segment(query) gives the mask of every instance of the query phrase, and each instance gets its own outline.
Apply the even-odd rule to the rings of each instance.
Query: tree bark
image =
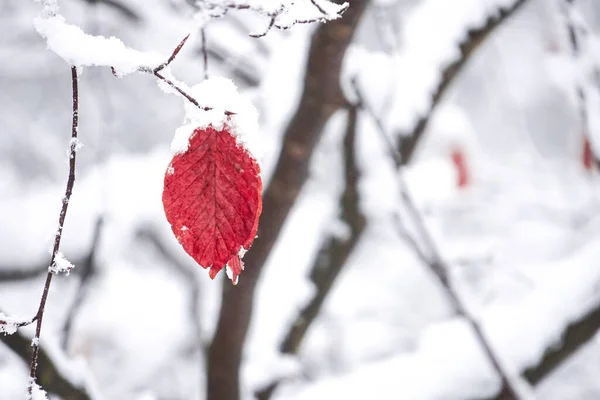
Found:
[[[208,353],[207,400],[240,400],[239,373],[244,343],[253,310],[254,291],[263,266],[295,201],[308,177],[311,156],[326,123],[333,113],[346,104],[339,82],[343,57],[369,0],[354,0],[340,19],[326,23],[318,28],[311,41],[303,92],[298,109],[286,129],[283,147],[270,184],[263,195],[263,211],[259,225],[258,236],[251,249],[245,257],[245,270],[238,285],[234,287],[228,282],[224,283],[220,315],[214,337]]]

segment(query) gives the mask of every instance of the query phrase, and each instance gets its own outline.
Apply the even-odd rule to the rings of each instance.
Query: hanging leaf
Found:
[[[165,175],[163,197],[163,204],[166,216],[177,239],[187,253],[203,267],[209,269],[209,276],[213,279],[220,270],[228,266],[228,274],[235,285],[243,267],[241,257],[250,247],[256,235],[259,218],[262,208],[260,168],[256,161],[245,148],[239,145],[226,123],[222,129],[218,130],[211,125],[205,128],[196,128],[190,136],[187,150],[174,156]]]

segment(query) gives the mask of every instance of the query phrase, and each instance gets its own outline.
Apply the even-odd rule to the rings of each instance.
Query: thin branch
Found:
[[[356,142],[358,111],[359,105],[350,105],[348,111],[348,120],[343,143],[345,186],[339,200],[340,217],[343,223],[349,228],[348,236],[340,237],[332,233],[327,236],[318,252],[310,273],[310,278],[316,290],[314,296],[302,309],[286,333],[280,345],[280,351],[285,354],[297,354],[308,331],[320,312],[323,305],[326,300],[335,281],[346,264],[347,260],[361,237],[366,225],[366,219],[359,206],[360,201],[358,187],[360,173],[356,159]],[[255,394],[258,400],[268,400],[281,381],[277,380]]]
[[[329,21],[340,18],[348,8],[349,3],[346,3],[334,13],[329,12],[315,0],[310,0],[313,5],[322,15],[318,17],[305,19],[296,19],[291,22],[284,25],[276,23],[280,16],[289,14],[290,8],[289,6],[282,5],[275,10],[269,11],[260,6],[253,5],[246,2],[241,2],[231,1],[225,2],[213,0],[205,0],[197,3],[211,13],[211,16],[217,18],[226,15],[228,10],[251,10],[270,19],[269,24],[265,31],[258,33],[252,33],[248,35],[257,39],[264,36],[274,27],[284,30],[289,28],[294,25],[299,24],[306,24]]]
[[[499,10],[500,11],[489,16],[486,22],[482,27],[469,30],[464,40],[459,44],[460,56],[457,60],[445,67],[442,73],[442,77],[438,86],[433,93],[430,108],[426,114],[420,118],[411,132],[403,132],[399,133],[398,151],[404,163],[408,163],[414,154],[415,147],[426,130],[434,110],[441,101],[454,80],[457,76],[464,68],[471,57],[479,47],[489,36],[493,32],[504,22],[513,15],[526,4],[530,0],[517,0],[511,7]]]
[[[3,319],[0,320],[0,336],[7,332],[10,332],[10,330],[30,325],[37,319],[37,316],[28,319],[11,317],[4,313],[0,309],[0,315]]]
[[[212,110],[212,107],[200,105],[196,99],[185,91],[174,82],[163,75],[161,71],[171,64],[179,53],[189,38],[190,34],[187,34],[175,48],[167,61],[161,64],[157,68],[143,67],[139,68],[137,71],[151,74],[153,75],[174,89],[181,95],[201,110],[208,111]],[[110,67],[114,76],[119,77],[114,67]],[[229,111],[225,111],[225,115],[230,116],[236,113]]]
[[[71,139],[69,145],[69,174],[65,192],[59,217],[59,221],[50,262],[50,266],[54,265],[60,246],[64,224],[75,180],[76,157],[78,141],[78,116],[79,108],[78,75],[77,68],[73,65],[71,69],[72,93],[72,124]],[[38,311],[36,315],[36,328],[34,338],[32,342],[32,351],[30,369],[30,379],[28,389],[30,400],[37,375],[37,371],[40,348],[40,338],[45,307],[53,275],[53,272],[49,269],[43,291]]]
[[[201,35],[201,51],[203,59],[203,63],[204,79],[208,79],[208,62],[207,43],[205,29],[206,28],[202,28],[200,33]]]
[[[170,56],[165,63],[162,64],[155,68],[153,72],[155,73],[160,71],[170,65],[171,63],[176,57],[183,47],[187,41],[190,35],[191,34],[187,34],[175,48]]]
[[[422,253],[416,241],[411,242],[415,246],[415,251],[422,257],[427,254],[427,265],[446,293],[455,312],[469,323],[484,352],[501,379],[501,393],[506,393],[506,399],[520,400],[519,391],[510,379],[510,375],[505,369],[489,343],[478,320],[472,315],[463,303],[459,294],[448,274],[449,269],[427,227],[422,215],[418,210],[402,175],[402,159],[390,142],[386,133],[382,128],[383,126],[369,105],[365,103],[364,97],[354,80],[354,89],[359,100],[365,110],[375,122],[379,135],[387,145],[388,152],[392,157],[399,171],[398,181],[401,197],[412,221],[415,225],[419,236],[424,244],[427,253]]]
[[[254,38],[260,38],[266,36],[267,34],[272,28],[275,24],[276,20],[273,16],[270,20],[269,24],[265,30],[261,33],[251,33],[248,35]]]

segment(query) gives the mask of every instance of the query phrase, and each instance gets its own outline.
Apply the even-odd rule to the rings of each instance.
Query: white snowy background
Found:
[[[581,127],[575,92],[581,69],[600,60],[600,48],[591,37],[582,66],[573,62],[560,8],[562,0],[531,0],[478,48],[435,112],[419,154],[407,172],[407,180],[469,309],[481,320],[488,339],[510,371],[522,371],[538,363],[548,348],[559,346],[566,327],[600,306],[600,180],[581,166]],[[80,148],[76,183],[64,231],[62,251],[76,270],[53,281],[41,341],[76,380],[85,375],[103,399],[203,399],[205,391],[203,349],[209,342],[218,317],[222,276],[214,282],[178,246],[165,219],[161,201],[162,182],[174,133],[183,120],[182,100],[163,91],[150,74],[132,74],[116,79],[107,67],[84,67],[80,83]],[[400,202],[393,165],[370,117],[360,114],[358,134],[361,208],[368,219],[366,230],[337,281],[295,360],[279,355],[278,346],[283,334],[313,293],[307,274],[326,231],[340,228],[336,202],[343,184],[341,142],[347,113],[334,114],[312,161],[311,176],[282,231],[261,278],[242,368],[242,392],[245,399],[278,376],[288,377],[273,399],[482,399],[493,396],[499,382],[465,322],[453,315],[437,282],[395,228],[392,217]],[[43,269],[47,262],[68,169],[71,94],[69,66],[48,47],[33,25],[42,5],[31,1],[0,1],[0,271]],[[487,17],[515,1],[467,0],[390,0],[376,2],[368,9],[346,57],[344,78],[357,74],[362,88],[389,130],[408,130],[426,110],[443,67],[459,55],[457,44],[470,28],[481,26]],[[310,37],[316,26],[298,26],[286,31],[273,29],[265,38],[253,39],[246,34],[264,30],[268,21],[243,11],[207,24],[210,75],[230,78],[259,111],[261,163],[267,182],[277,159],[283,131],[298,102]],[[119,0],[132,14],[94,1],[62,0],[60,13],[71,23],[92,34],[117,37],[129,47],[166,56],[194,26],[193,9],[185,0]],[[547,400],[600,399],[600,344],[595,337],[534,388],[536,398]],[[45,279],[43,272],[29,279],[0,281],[0,310],[10,315],[31,316],[36,309]],[[0,343],[0,400],[23,399],[29,366]],[[191,87],[204,78],[199,36],[194,36],[171,67],[171,72]],[[443,159],[449,142],[461,144],[468,155],[474,183],[459,193],[451,183],[454,178]],[[76,297],[81,283],[77,270],[92,248],[98,218],[103,222],[94,255],[95,270],[83,299]],[[592,34],[600,34],[600,2],[581,0],[578,7]],[[589,115],[593,145],[600,115],[599,94],[589,93]],[[70,328],[64,326],[74,302],[80,306]],[[381,24],[382,12],[391,25]]]

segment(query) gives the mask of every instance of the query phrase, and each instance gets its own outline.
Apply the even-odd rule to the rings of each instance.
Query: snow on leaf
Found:
[[[260,166],[247,150],[238,143],[229,126],[225,124],[221,129],[211,126],[196,128],[189,139],[189,147],[185,152],[176,154],[167,169],[164,180],[163,203],[166,216],[176,237],[188,254],[204,268],[208,268],[210,277],[214,279],[217,273],[227,265],[231,270],[230,277],[235,285],[243,267],[240,257],[244,250],[249,249],[256,235],[259,217],[262,209]]]
[[[258,113],[252,102],[239,93],[234,83],[229,79],[221,77],[213,77],[205,80],[189,89],[189,93],[202,106],[210,109],[201,109],[184,99],[185,115],[184,125],[178,128],[171,144],[171,149],[174,154],[185,152],[188,148],[190,137],[196,129],[211,126],[219,131],[226,123],[229,132],[235,136],[237,142],[258,161],[261,155],[260,143],[258,139]]]

